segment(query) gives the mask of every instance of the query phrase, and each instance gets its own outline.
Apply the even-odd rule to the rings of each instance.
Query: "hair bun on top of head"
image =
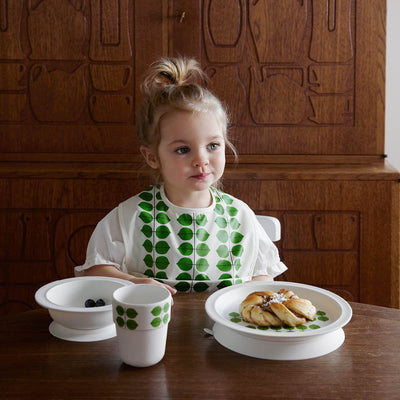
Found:
[[[156,89],[158,89],[170,85],[176,85],[180,86],[194,84],[202,84],[206,81],[207,77],[196,60],[191,58],[162,58],[152,64],[143,80],[141,87],[143,93],[149,93]]]

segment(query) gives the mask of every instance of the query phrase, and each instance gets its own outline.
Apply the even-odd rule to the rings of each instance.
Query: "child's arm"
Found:
[[[83,271],[82,274],[85,276],[105,276],[123,279],[130,281],[137,284],[153,284],[163,286],[170,291],[172,295],[176,293],[176,289],[175,289],[168,285],[159,282],[153,279],[149,278],[141,278],[133,276],[127,273],[122,272],[116,267],[112,265],[95,265]]]
[[[257,275],[259,276],[254,276],[252,277],[252,281],[273,281],[273,278],[269,275]]]

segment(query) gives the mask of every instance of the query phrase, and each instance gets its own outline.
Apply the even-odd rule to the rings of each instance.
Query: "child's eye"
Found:
[[[208,145],[208,148],[211,150],[217,150],[220,146],[220,144],[218,143],[212,143]]]
[[[191,150],[187,147],[181,147],[176,150],[175,151],[176,153],[181,154],[185,154],[189,152]]]

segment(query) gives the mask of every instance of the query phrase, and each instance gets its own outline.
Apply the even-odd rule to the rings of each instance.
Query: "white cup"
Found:
[[[150,284],[134,284],[128,286],[122,287],[114,291],[112,303],[113,305],[113,318],[116,328],[120,357],[124,363],[137,367],[145,367],[153,365],[159,362],[164,357],[166,344],[168,326],[171,316],[171,307],[172,297],[169,291],[165,288],[161,286]]]

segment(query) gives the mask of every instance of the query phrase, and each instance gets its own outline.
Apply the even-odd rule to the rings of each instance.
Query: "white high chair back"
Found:
[[[256,216],[259,222],[263,228],[266,232],[271,241],[275,242],[281,239],[281,226],[280,221],[276,218],[271,216],[257,215]]]

